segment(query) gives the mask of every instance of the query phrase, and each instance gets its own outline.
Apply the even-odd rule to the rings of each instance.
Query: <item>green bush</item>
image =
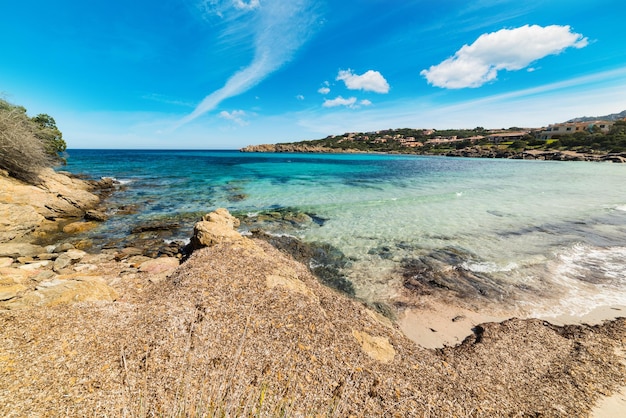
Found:
[[[0,169],[6,170],[11,176],[30,183],[36,183],[38,179],[38,174],[42,168],[52,166],[55,162],[52,157],[53,153],[47,146],[46,142],[36,135],[40,130],[36,123],[28,117],[24,108],[20,106],[14,106],[3,100],[0,100]]]

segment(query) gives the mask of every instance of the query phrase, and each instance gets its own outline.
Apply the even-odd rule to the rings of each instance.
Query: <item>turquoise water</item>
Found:
[[[443,274],[471,276],[478,296],[494,304],[507,303],[532,314],[584,313],[599,305],[626,303],[626,166],[608,163],[556,162],[378,155],[246,154],[233,151],[150,151],[72,150],[65,170],[95,177],[115,177],[126,186],[111,198],[119,205],[137,205],[138,213],[113,217],[94,233],[107,238],[128,234],[129,225],[157,219],[177,218],[181,223],[177,238],[189,238],[192,223],[205,213],[219,207],[250,215],[277,208],[293,207],[325,220],[285,232],[305,240],[332,244],[349,259],[342,272],[354,285],[358,296],[368,301],[393,300],[402,292],[410,260],[422,260]]]

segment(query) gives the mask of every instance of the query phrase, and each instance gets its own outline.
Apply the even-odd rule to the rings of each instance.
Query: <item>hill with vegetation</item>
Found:
[[[553,135],[548,139],[542,139],[544,129],[528,129],[516,127],[502,130],[487,130],[481,127],[470,129],[450,129],[444,130],[403,128],[399,129],[390,129],[373,132],[356,132],[330,136],[320,139],[287,143],[256,145],[243,148],[244,152],[374,152],[458,156],[515,158],[535,157],[539,155],[547,158],[552,155],[582,159],[595,159],[595,156],[605,156],[609,154],[618,154],[626,152],[626,120],[616,120],[609,130],[603,131],[593,126],[570,134]]]

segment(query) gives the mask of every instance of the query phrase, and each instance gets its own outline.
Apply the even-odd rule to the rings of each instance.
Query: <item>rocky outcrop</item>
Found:
[[[4,173],[0,173],[0,242],[19,241],[24,241],[38,234],[44,234],[58,230],[58,222],[63,219],[70,218],[82,218],[87,210],[95,207],[99,202],[99,198],[91,192],[93,185],[79,179],[55,172],[51,169],[45,169],[40,175],[40,185],[30,185],[10,177]]]
[[[291,144],[272,144],[250,145],[239,150],[242,152],[257,152],[280,153],[359,153],[364,152],[354,149],[333,148],[297,143]]]
[[[240,221],[229,213],[226,209],[221,208],[204,216],[201,221],[195,224],[192,238],[191,239],[191,245],[193,250],[201,248],[215,245],[221,242],[227,242],[240,241],[244,238],[234,229],[240,225]]]
[[[524,150],[520,151],[509,149],[502,149],[495,147],[478,145],[447,151],[444,155],[450,157],[491,158],[522,159],[547,160],[554,161],[581,161],[604,162],[626,163],[626,154],[622,153],[585,153],[573,151],[549,150]],[[289,144],[272,144],[250,145],[239,150],[243,152],[292,153],[362,153],[369,152],[354,149],[344,148],[333,148],[311,145],[300,143],[291,143]],[[421,151],[415,148],[410,148],[404,153],[411,154],[421,154],[432,155],[429,151]],[[403,153],[396,150],[393,154]]]

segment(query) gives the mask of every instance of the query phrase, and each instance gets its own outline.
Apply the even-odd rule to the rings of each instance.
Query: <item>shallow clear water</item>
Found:
[[[290,206],[327,220],[321,226],[315,223],[291,233],[305,240],[333,244],[351,260],[343,273],[354,283],[358,296],[368,300],[383,300],[395,297],[402,284],[403,270],[408,260],[424,257],[441,261],[454,271],[474,274],[498,291],[482,294],[496,303],[508,302],[535,314],[584,313],[602,304],[626,304],[626,165],[604,163],[523,161],[381,155],[247,154],[232,151],[150,151],[72,150],[65,170],[100,177],[115,177],[128,186],[112,198],[120,205],[140,205],[135,215],[114,217],[95,233],[109,237],[126,234],[130,224],[169,217],[184,219],[179,236],[187,239],[191,232],[190,225],[203,214],[221,206],[235,212],[253,213]]]

